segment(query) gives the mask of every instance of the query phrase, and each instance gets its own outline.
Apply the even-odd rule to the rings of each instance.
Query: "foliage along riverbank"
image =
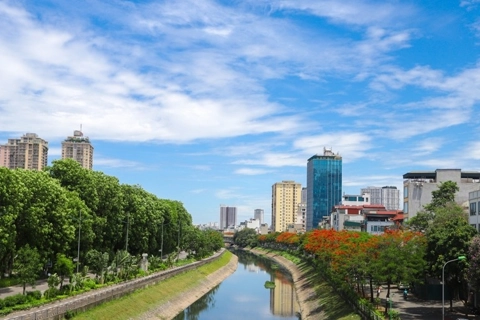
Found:
[[[255,254],[268,257],[287,268],[292,275],[301,313],[301,320],[335,319],[340,320],[358,320],[362,318],[353,311],[351,307],[341,297],[336,295],[333,289],[320,275],[312,266],[296,257],[280,251],[269,250],[260,248],[249,249],[249,251]]]
[[[222,257],[213,262],[192,270],[162,281],[155,285],[135,292],[131,294],[109,302],[86,312],[76,315],[73,319],[103,319],[107,320],[112,319],[118,320],[127,319],[171,319],[229,276],[236,270],[238,258],[229,251],[225,251]]]

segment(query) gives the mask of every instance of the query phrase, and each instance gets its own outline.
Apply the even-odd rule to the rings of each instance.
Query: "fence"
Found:
[[[59,300],[52,304],[43,306],[34,311],[23,311],[24,314],[16,316],[13,314],[4,319],[19,320],[32,320],[55,319],[63,319],[66,314],[71,312],[84,311],[132,292],[138,289],[147,287],[165,279],[187,271],[192,270],[217,259],[224,253],[224,248],[210,257],[187,265],[166,270],[147,276],[122,283],[95,290],[62,300]]]

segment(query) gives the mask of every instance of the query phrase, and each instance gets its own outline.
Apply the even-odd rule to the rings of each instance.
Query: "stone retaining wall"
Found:
[[[210,262],[217,260],[223,254],[224,248],[210,257],[187,265],[166,270],[147,276],[129,281],[84,293],[48,304],[34,309],[16,312],[8,315],[3,319],[21,320],[56,319],[63,319],[68,312],[84,311],[103,303],[117,298],[132,292],[138,289],[144,288],[157,283],[162,280],[199,267]]]

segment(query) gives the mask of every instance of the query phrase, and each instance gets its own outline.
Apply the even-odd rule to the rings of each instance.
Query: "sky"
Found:
[[[61,158],[61,141],[81,128],[94,145],[94,170],[117,177],[121,183],[138,185],[161,198],[181,201],[196,224],[219,222],[220,205],[237,206],[238,222],[253,218],[254,209],[265,209],[265,221],[271,224],[271,195],[273,183],[291,179],[306,186],[307,159],[329,147],[343,157],[343,193],[355,194],[367,186],[396,186],[402,191],[402,175],[410,171],[449,168],[480,171],[480,0],[405,1],[335,0],[173,0],[169,1],[81,0],[0,0],[0,144],[28,133],[35,133],[49,142],[49,162]]]

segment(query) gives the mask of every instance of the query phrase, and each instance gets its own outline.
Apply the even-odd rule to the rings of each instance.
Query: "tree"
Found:
[[[60,289],[64,288],[63,287],[63,284],[65,277],[69,277],[73,274],[74,266],[74,265],[71,259],[68,258],[63,254],[58,253],[56,261],[55,268],[56,273],[59,275],[60,279]]]
[[[458,186],[457,186],[456,182],[450,181],[446,181],[442,183],[441,182],[438,189],[432,192],[432,202],[424,206],[425,210],[431,212],[435,212],[439,208],[445,207],[449,203],[455,203],[455,193],[460,190]]]
[[[468,260],[467,279],[469,284],[474,290],[479,291],[480,289],[480,236],[476,235],[472,240],[469,248],[468,255]]]
[[[102,253],[94,249],[91,250],[86,253],[86,260],[90,268],[95,274],[100,283],[103,283],[104,279],[104,274],[108,266],[109,261],[109,257],[108,253]]]
[[[429,211],[421,211],[417,213],[417,215],[410,219],[406,222],[406,225],[410,230],[415,231],[422,232],[426,232],[426,231],[432,222],[434,218],[434,216],[433,212]]]
[[[39,273],[42,269],[42,264],[40,259],[40,255],[36,248],[31,248],[28,244],[18,250],[17,255],[14,261],[14,270],[23,287],[23,293],[25,296],[26,288],[27,284],[34,286],[37,279],[38,279]]]
[[[235,233],[233,239],[234,243],[240,247],[249,247],[247,246],[255,247],[257,244],[257,232],[253,229],[249,228],[245,228]]]
[[[435,213],[435,217],[432,224],[428,229],[426,233],[427,241],[427,251],[426,258],[429,271],[431,275],[441,279],[443,267],[446,262],[457,258],[460,256],[467,256],[472,238],[477,234],[476,229],[469,224],[467,215],[460,206],[454,203],[448,203],[445,207],[436,209]],[[445,268],[445,277],[447,285],[455,291],[460,289],[466,268],[466,264],[463,260],[456,263],[450,263]],[[450,299],[450,304],[452,307],[452,299]]]
[[[419,275],[423,273],[425,265],[424,255],[425,253],[425,245],[424,236],[416,233],[399,231],[389,231],[380,236],[378,240],[378,258],[372,264],[374,277],[382,282],[387,282],[387,297],[389,297],[391,284],[398,282],[403,282],[410,283],[417,279]],[[388,304],[386,304],[386,312],[388,308]]]
[[[25,202],[28,191],[27,187],[23,182],[18,170],[12,170],[4,167],[0,167],[0,245],[0,274],[11,273],[12,266],[16,248],[17,233],[16,222],[19,215]]]

